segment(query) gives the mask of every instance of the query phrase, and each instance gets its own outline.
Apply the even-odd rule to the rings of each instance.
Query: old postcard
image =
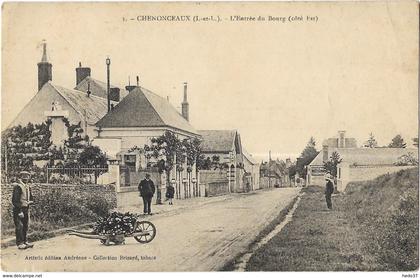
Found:
[[[418,114],[419,10],[417,1],[330,2],[122,2],[118,3],[82,2],[8,2],[2,8],[1,173],[1,269],[7,272],[58,272],[291,271],[414,271],[418,271]]]

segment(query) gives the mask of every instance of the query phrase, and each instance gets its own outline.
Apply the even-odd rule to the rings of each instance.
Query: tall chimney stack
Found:
[[[79,67],[76,68],[76,86],[87,77],[90,76],[91,76],[91,68],[87,67],[82,67],[81,62],[79,62]]]
[[[189,104],[187,100],[187,82],[184,82],[184,93],[182,105],[182,115],[188,122],[189,120]]]
[[[106,60],[107,70],[107,111],[109,112],[111,108],[110,103],[110,67],[111,61],[109,57],[108,56]]]
[[[129,92],[130,92],[138,86],[132,85],[131,86],[130,77],[129,75],[128,80],[129,81],[127,86],[125,86],[125,89]]]
[[[46,43],[44,39],[43,44],[43,52],[41,60],[37,65],[38,65],[38,92],[46,82],[53,80],[52,79],[52,64],[48,62],[46,46]]]
[[[341,131],[338,131],[339,136],[338,141],[338,148],[345,148],[345,131],[343,130],[339,130]]]

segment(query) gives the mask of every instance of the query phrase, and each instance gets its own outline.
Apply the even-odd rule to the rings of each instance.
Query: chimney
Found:
[[[91,76],[91,69],[88,67],[82,67],[81,62],[79,62],[79,67],[76,68],[76,86],[80,84],[79,83],[85,79],[86,77]]]
[[[89,98],[91,93],[90,88],[90,80],[88,83],[87,94],[87,95]]]
[[[107,72],[107,111],[109,112],[111,108],[110,105],[110,66],[111,62],[109,57],[106,58]]]
[[[338,131],[339,136],[338,141],[338,148],[345,148],[345,130],[340,130],[342,131]]]
[[[136,82],[138,88],[139,86],[139,77],[137,74],[136,78]]]
[[[52,64],[48,62],[46,47],[46,43],[44,39],[43,44],[43,52],[41,60],[37,65],[38,65],[38,92],[46,82],[53,80],[52,79]]]
[[[115,87],[111,87],[113,88],[110,88],[110,95],[109,97],[111,101],[114,101],[119,102],[120,100],[120,88]]]
[[[188,122],[189,120],[189,104],[187,100],[187,82],[184,82],[184,92],[183,101],[181,105],[182,105],[182,115]]]
[[[125,86],[125,89],[129,92],[130,92],[138,86],[132,85],[130,83],[130,75],[129,77],[129,82],[127,86]]]
[[[328,151],[328,145],[323,145],[322,148],[322,161],[324,162],[328,161],[329,156]]]

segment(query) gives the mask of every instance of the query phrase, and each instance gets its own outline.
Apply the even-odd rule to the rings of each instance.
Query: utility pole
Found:
[[[108,56],[106,60],[107,70],[107,110],[109,113],[110,109],[110,66],[111,62],[109,57]]]

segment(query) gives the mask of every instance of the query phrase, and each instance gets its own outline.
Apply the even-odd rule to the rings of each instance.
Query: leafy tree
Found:
[[[329,159],[325,162],[324,163],[324,168],[326,172],[327,173],[331,175],[335,178],[337,177],[337,166],[340,162],[341,164],[342,159],[339,154],[338,152],[334,151],[331,155]]]
[[[406,144],[401,136],[401,135],[397,134],[399,135],[397,135],[393,138],[391,142],[388,146],[388,147],[393,148],[406,148]]]
[[[315,149],[316,144],[315,140],[312,136],[307,144],[305,148],[302,152],[296,163],[296,170],[300,177],[305,177],[307,173],[306,174],[307,170],[305,166],[309,165],[318,154],[319,152]]]
[[[289,166],[288,171],[289,179],[292,180],[295,176],[297,171],[296,170],[296,164],[293,164]]]
[[[186,161],[187,165],[187,171],[192,170],[192,165],[198,161],[200,161],[200,168],[202,165],[202,160],[200,145],[201,142],[197,139],[188,139],[181,141],[172,131],[166,131],[163,135],[151,139],[151,145],[144,145],[144,152],[147,159],[154,159],[154,164],[158,169],[159,173],[166,173],[167,184],[170,184],[170,176],[171,170],[175,168],[178,171],[184,171],[183,166]],[[159,184],[157,190],[157,203],[161,205],[161,189]]]
[[[378,144],[372,132],[369,135],[369,139],[364,143],[364,147],[369,148],[375,148],[379,145]]]
[[[77,160],[80,166],[81,165],[92,166],[96,166],[105,165],[107,161],[105,154],[103,153],[99,147],[90,145],[92,146],[90,146],[86,147],[80,154]]]

